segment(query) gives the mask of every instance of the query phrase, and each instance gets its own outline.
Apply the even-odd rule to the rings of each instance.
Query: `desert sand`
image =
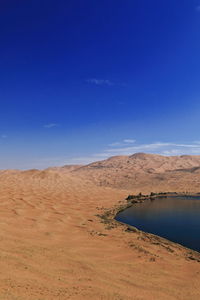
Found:
[[[160,299],[200,300],[200,263],[197,255],[188,249],[165,240],[159,240],[139,231],[133,232],[127,230],[127,226],[120,225],[112,226],[105,224],[99,216],[108,210],[125,203],[125,197],[130,194],[157,192],[200,192],[200,156],[165,157],[157,155],[138,154],[127,157],[117,157],[85,166],[77,166],[58,168],[49,168],[43,171],[35,170],[22,171],[14,170],[0,171],[0,299],[24,300],[31,299],[37,300],[52,299],[77,299],[156,300]]]

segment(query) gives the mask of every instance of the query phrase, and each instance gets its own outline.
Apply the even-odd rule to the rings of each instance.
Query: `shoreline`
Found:
[[[194,250],[186,247],[180,244],[167,239],[161,236],[143,231],[134,226],[128,224],[117,220],[115,218],[117,214],[131,207],[135,204],[144,202],[148,200],[152,200],[156,198],[179,197],[183,196],[186,197],[200,197],[200,193],[167,193],[160,193],[152,195],[141,195],[143,194],[135,195],[130,195],[125,199],[118,202],[122,203],[108,209],[105,209],[103,214],[99,214],[95,215],[101,219],[101,223],[104,223],[105,229],[109,230],[117,227],[122,226],[125,232],[135,233],[141,235],[151,243],[159,245],[163,247],[168,251],[172,253],[174,252],[173,248],[180,250],[184,250],[184,255],[185,259],[200,262],[200,252]]]

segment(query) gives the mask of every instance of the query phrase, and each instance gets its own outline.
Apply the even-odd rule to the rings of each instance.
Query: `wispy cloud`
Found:
[[[115,142],[108,145],[110,147],[114,147],[121,146],[123,144],[119,142]]]
[[[200,12],[200,5],[197,5],[196,7],[196,11]]]
[[[60,125],[56,123],[48,123],[50,124],[46,124],[45,123],[44,128],[48,128],[49,129],[54,127],[58,127]]]
[[[124,141],[122,142],[130,144],[132,143],[135,143],[137,141],[133,139],[124,139]]]
[[[87,79],[86,82],[89,83],[97,85],[105,85],[110,86],[114,85],[114,83],[107,79],[103,79],[89,78],[91,79]]]
[[[106,159],[112,156],[125,155],[131,155],[135,153],[141,152],[158,154],[167,156],[182,155],[200,155],[200,142],[188,143],[184,143],[162,142],[157,142],[146,144],[136,144],[128,146],[119,142],[115,142],[117,143],[110,144],[108,149],[104,149],[102,152],[93,154],[89,156],[85,157],[79,157],[68,159],[64,162],[69,163],[74,163],[87,164],[95,161],[102,160]]]
[[[2,139],[6,139],[7,137],[7,135],[6,134],[2,134],[1,137]]]
[[[108,145],[110,147],[127,146],[128,144],[132,144],[136,142],[136,140],[132,139],[124,139],[123,141],[119,142],[114,142]]]
[[[191,143],[185,143],[163,142],[155,142],[146,144],[134,143],[134,145],[129,145],[123,146],[119,143],[111,148],[110,147],[102,150],[103,152],[90,154],[85,156],[64,157],[46,157],[32,161],[32,165],[29,163],[28,168],[32,167],[41,169],[46,168],[50,166],[61,166],[71,164],[81,164],[85,165],[93,162],[103,160],[108,158],[112,156],[125,155],[131,155],[135,153],[140,152],[159,154],[167,156],[184,155],[200,155],[200,144],[198,141]]]
[[[156,153],[166,155],[171,155],[175,154],[179,155],[184,154],[200,154],[200,144],[196,143],[189,143],[191,144],[183,143],[163,142],[154,142],[156,143],[142,144],[137,144],[133,146],[114,148],[110,148],[103,151],[106,153],[110,153],[110,155],[129,155],[137,152],[141,152]]]
[[[42,169],[50,167],[61,167],[65,165],[86,165],[93,162],[97,161],[102,160],[109,157],[109,154],[102,155],[101,153],[99,154],[92,154],[91,156],[87,156],[67,157],[46,157],[34,159],[30,162],[25,163],[27,164],[22,164],[21,167],[23,169],[28,169],[33,168]]]

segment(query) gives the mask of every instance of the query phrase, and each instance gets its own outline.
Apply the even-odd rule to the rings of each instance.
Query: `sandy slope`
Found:
[[[149,300],[167,299],[193,300],[200,299],[200,263],[187,258],[189,250],[170,244],[163,244],[157,243],[141,233],[125,231],[126,227],[122,226],[110,229],[97,215],[102,213],[106,209],[118,204],[128,193],[136,191],[136,189],[126,190],[95,185],[91,177],[90,171],[83,176],[81,172],[69,170],[65,172],[53,169],[43,171],[33,170],[23,172],[15,171],[0,171],[0,299],[17,299],[21,300],[34,299],[40,300],[49,299],[141,299]],[[192,187],[194,173],[187,172],[190,179],[188,189]],[[145,184],[144,191],[151,191],[152,185]],[[173,189],[180,189],[172,180],[174,184]],[[166,189],[164,185],[159,188]],[[168,187],[173,184],[168,182]],[[98,182],[98,173],[97,177],[95,182]]]

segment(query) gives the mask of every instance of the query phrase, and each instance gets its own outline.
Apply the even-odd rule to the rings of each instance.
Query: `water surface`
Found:
[[[192,196],[188,197],[175,196],[177,197],[158,198],[151,200],[147,200],[143,203],[139,203],[135,204],[131,207],[121,212],[117,215],[115,219],[119,221],[123,222],[136,227],[141,230],[161,236],[182,245],[200,252],[200,197],[196,197]]]

